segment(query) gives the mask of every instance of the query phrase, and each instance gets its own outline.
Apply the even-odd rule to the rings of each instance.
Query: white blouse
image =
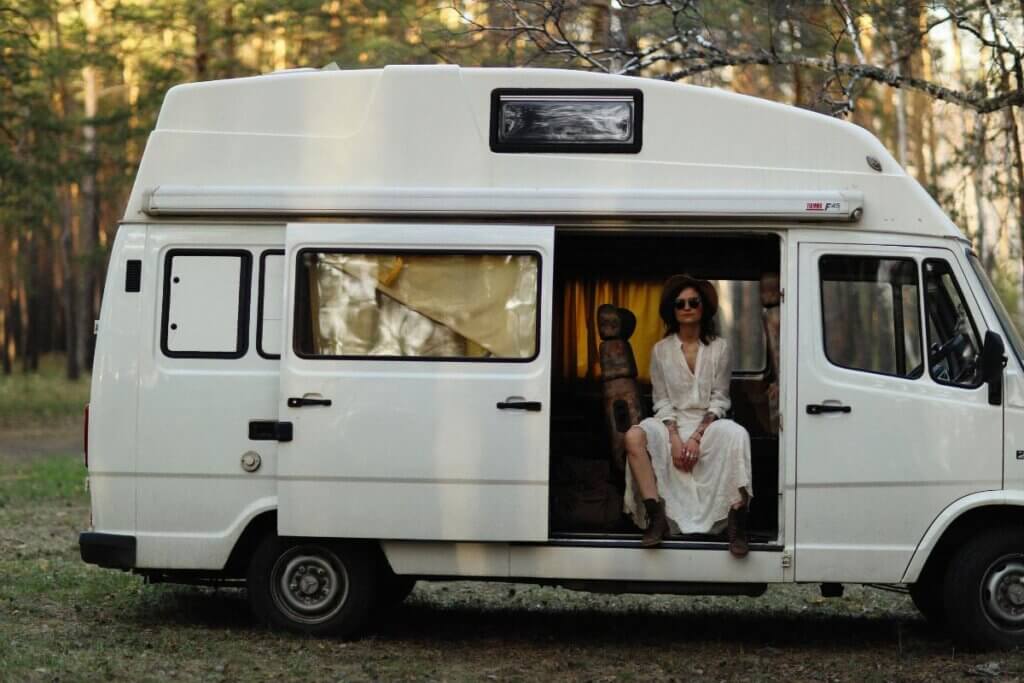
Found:
[[[675,419],[682,435],[696,427],[707,412],[712,412],[719,418],[724,418],[731,405],[729,394],[732,358],[728,344],[723,337],[717,337],[708,344],[699,344],[695,368],[692,373],[686,362],[681,343],[675,334],[656,342],[652,352],[650,374],[652,381],[655,418],[661,421]]]

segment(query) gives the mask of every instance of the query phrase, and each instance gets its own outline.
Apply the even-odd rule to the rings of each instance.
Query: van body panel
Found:
[[[354,538],[511,541],[548,539],[548,484],[553,228],[533,226],[413,225],[312,223],[289,224],[287,232],[286,332],[281,365],[280,419],[293,424],[293,440],[279,445],[279,532],[288,535],[333,536]],[[536,254],[539,259],[538,337],[535,358],[521,360],[475,360],[356,357],[300,357],[294,346],[297,267],[303,251],[339,252],[438,253],[465,252]],[[539,411],[497,409],[499,403],[515,399],[541,402]],[[291,407],[288,400],[308,397],[331,401],[330,405]]]
[[[969,511],[974,509],[1007,505],[1019,507],[1024,511],[1024,491],[1005,490],[1007,491],[987,491],[970,495],[955,501],[940,513],[928,529],[915,551],[900,581],[902,583],[914,583],[920,575],[931,553],[939,542],[945,532],[956,520]]]
[[[313,197],[336,188],[422,193],[440,189],[473,197],[474,193],[552,190],[607,192],[615,196],[683,188],[696,194],[734,191],[809,192],[856,192],[867,198],[859,227],[868,232],[956,236],[959,232],[916,180],[908,176],[877,139],[860,127],[838,119],[735,93],[659,81],[552,69],[462,69],[450,66],[421,66],[354,71],[311,71],[176,86],[167,93],[156,128],[148,141],[125,214],[127,219],[145,219],[152,193],[162,187],[236,188],[235,198],[273,188]],[[568,89],[623,88],[642,92],[644,143],[637,154],[496,154],[489,148],[492,90],[511,87]],[[193,207],[210,215],[250,211],[255,207],[201,201]],[[325,208],[312,201],[308,206],[281,208],[277,215],[314,215]],[[466,215],[473,203],[452,200],[445,210]],[[539,194],[529,211],[536,214],[551,202]],[[366,213],[389,213],[378,204],[359,207]],[[883,171],[872,171],[866,157],[877,159]],[[504,209],[478,209],[477,214],[499,215]]]
[[[395,573],[428,576],[471,578],[478,577],[529,579],[564,579],[661,582],[747,582],[776,583],[784,580],[781,552],[753,552],[739,563],[726,552],[676,549],[656,551],[634,547],[574,547],[561,545],[386,542],[381,545]]]
[[[476,577],[509,578],[509,565],[510,545],[502,543],[447,543],[404,541],[386,541],[380,545],[393,571],[398,574],[426,576]]]
[[[956,253],[950,249],[848,245],[801,242],[799,248],[801,277],[798,355],[797,458],[797,515],[795,535],[796,581],[900,582],[912,554],[934,519],[954,501],[977,492],[1002,489],[1002,407],[989,405],[986,386],[971,388],[941,384],[931,378],[926,360],[921,376],[914,379],[840,367],[826,357],[822,318],[822,287],[819,275],[819,258],[828,255],[914,260],[919,279],[921,262],[932,257],[948,262],[965,293],[969,284]],[[851,408],[849,413],[808,414],[806,406],[833,403]],[[980,335],[984,335],[986,322],[972,297],[964,296]]]
[[[88,442],[90,484],[92,488],[92,520],[94,529],[112,533],[132,532],[136,527],[136,490],[134,477],[136,470],[138,395],[141,351],[146,335],[140,327],[140,321],[154,293],[155,275],[149,267],[142,267],[140,292],[126,292],[127,262],[132,259],[146,265],[146,227],[142,225],[123,225],[117,232],[111,252],[98,326],[102,332],[97,336],[91,385]]]
[[[223,547],[244,511],[258,500],[276,494],[276,441],[254,441],[249,439],[249,421],[277,419],[278,362],[255,354],[259,255],[266,249],[280,248],[284,230],[269,227],[254,229],[250,226],[202,223],[164,226],[150,232],[146,248],[143,292],[146,304],[140,317],[139,362],[137,497],[138,560],[142,567],[186,568],[201,560],[205,569],[231,549]],[[230,313],[246,319],[245,330],[238,330],[248,351],[240,358],[200,357],[169,357],[162,343],[166,327],[176,324],[175,319],[164,314],[174,309],[178,297],[188,297],[186,312],[198,308],[188,322],[200,325],[204,311],[213,308],[210,298],[229,295],[244,304],[246,311],[230,309]],[[226,294],[210,288],[196,287],[190,278],[203,269],[176,270],[182,282],[172,283],[167,270],[171,254],[182,254],[199,262],[223,263],[226,254],[246,254],[251,267],[245,294],[236,287]],[[249,452],[259,455],[261,465],[254,473],[243,470],[241,457]],[[163,538],[176,550],[159,549]],[[209,351],[219,354],[223,349],[214,343]],[[201,334],[185,341],[206,342]]]
[[[171,532],[162,530],[155,532],[142,532],[137,534],[136,569],[191,569],[216,571],[224,568],[236,543],[252,519],[266,511],[274,510],[278,504],[274,495],[254,499],[239,508],[237,516],[220,528],[208,523],[204,527],[212,530],[202,533],[183,531]],[[204,492],[217,500],[217,493],[210,493],[209,486]],[[224,505],[238,505],[238,500],[233,500]],[[223,486],[223,481],[213,479],[213,483]]]

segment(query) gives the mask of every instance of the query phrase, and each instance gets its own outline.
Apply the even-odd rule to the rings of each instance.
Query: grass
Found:
[[[549,587],[467,582],[420,584],[405,604],[382,616],[364,638],[350,643],[267,631],[251,622],[243,591],[144,584],[138,576],[86,565],[78,559],[77,533],[88,525],[88,507],[78,455],[50,456],[0,462],[0,662],[0,681],[107,680],[158,681],[340,680],[507,680],[511,681],[784,680],[851,681],[999,679],[1019,678],[1024,672],[1023,654],[963,655],[924,625],[905,596],[851,586],[843,599],[823,600],[814,586],[772,589],[762,598],[591,595]]]
[[[44,355],[40,360],[40,366],[37,372],[23,373],[18,370],[9,375],[0,374],[0,428],[23,427],[37,427],[81,418],[84,407],[88,400],[90,388],[90,377],[87,372],[74,382],[67,380],[64,374],[63,355]]]

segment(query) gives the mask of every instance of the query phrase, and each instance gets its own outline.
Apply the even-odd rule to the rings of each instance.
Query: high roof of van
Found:
[[[683,218],[694,216],[802,219],[888,232],[960,237],[960,233],[918,183],[909,177],[874,136],[853,124],[797,108],[720,90],[646,79],[553,69],[464,68],[446,66],[396,66],[364,70],[298,70],[263,76],[179,85],[169,91],[148,142],[124,218],[130,221],[185,215],[338,215],[411,214],[638,217]],[[492,92],[504,88],[567,90],[626,89],[642,92],[642,143],[635,153],[570,152],[506,153],[491,149]]]

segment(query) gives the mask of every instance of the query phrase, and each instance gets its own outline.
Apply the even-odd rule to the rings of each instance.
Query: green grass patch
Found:
[[[0,463],[0,507],[32,501],[56,501],[65,504],[87,504],[87,494],[85,486],[86,471],[80,456],[68,456],[57,456],[20,463],[6,464]]]
[[[41,358],[39,370],[35,372],[23,373],[19,370],[9,375],[0,374],[0,427],[38,426],[81,416],[90,393],[90,375],[86,372],[76,381],[69,381],[64,374],[64,357],[60,355],[48,355]]]

